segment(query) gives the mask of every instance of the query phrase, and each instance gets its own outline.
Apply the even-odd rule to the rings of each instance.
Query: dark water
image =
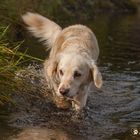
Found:
[[[18,104],[22,105],[13,109],[12,113],[8,114],[4,110],[0,112],[0,140],[28,140],[32,139],[43,140],[103,140],[140,140],[140,14],[132,15],[99,14],[89,21],[83,21],[83,23],[90,27],[95,33],[99,41],[100,51],[99,66],[103,75],[104,84],[102,90],[93,89],[89,97],[86,109],[78,116],[72,111],[66,111],[58,109],[54,106],[50,99],[33,98],[35,100],[31,101],[27,99],[18,98]],[[26,82],[26,86],[19,90],[19,92],[28,93],[34,95],[37,93],[42,93],[44,90],[44,82],[41,69],[31,66],[26,69],[28,74],[31,73],[31,76],[22,75]],[[29,52],[35,56],[41,56],[42,58],[43,46],[40,54],[37,48],[33,48],[32,44],[27,44],[34,50]]]

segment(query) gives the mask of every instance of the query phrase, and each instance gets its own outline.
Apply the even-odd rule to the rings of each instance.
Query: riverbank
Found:
[[[22,52],[18,49],[22,46],[23,41],[21,42],[10,42],[8,39],[7,35],[9,31],[9,27],[0,27],[0,88],[1,92],[0,97],[0,106],[3,105],[8,102],[13,102],[12,97],[11,99],[12,93],[16,91],[19,85],[19,82],[15,77],[18,71],[23,69],[23,65],[26,65],[29,61],[31,62],[32,60],[41,61],[43,60],[27,55],[26,52],[28,51]]]
[[[105,0],[107,1],[99,0],[86,0],[88,1],[80,0],[75,1],[73,0],[66,0],[68,1],[61,0],[57,0],[53,1],[49,0],[40,0],[42,1],[36,0],[29,0],[25,2],[24,0],[19,0],[21,1],[13,0],[11,1],[7,0],[3,0],[5,1],[0,1],[0,19],[3,19],[1,24],[6,23],[14,23],[19,22],[19,19],[21,19],[21,15],[28,11],[37,12],[41,14],[45,15],[50,18],[55,18],[56,16],[58,20],[68,19],[73,18],[78,20],[79,19],[90,18],[95,17],[93,16],[97,14],[95,13],[104,12],[125,13],[136,13],[137,9],[137,1],[133,0],[124,0],[120,1],[116,0]]]

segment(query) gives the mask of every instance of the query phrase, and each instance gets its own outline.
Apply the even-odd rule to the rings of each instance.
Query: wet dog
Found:
[[[78,25],[80,24],[70,26],[63,29],[56,23],[38,14],[34,13],[28,13],[22,16],[23,20],[28,26],[29,31],[35,36],[46,42],[48,47],[51,49],[49,59],[44,62],[45,77],[49,77],[55,91],[55,95],[59,98],[63,98],[67,99],[71,101],[76,110],[81,110],[86,104],[88,94],[90,89],[90,85],[94,83],[97,88],[101,88],[102,84],[102,77],[100,72],[96,64],[99,54],[99,49],[97,40],[93,32],[87,27],[83,25]]]

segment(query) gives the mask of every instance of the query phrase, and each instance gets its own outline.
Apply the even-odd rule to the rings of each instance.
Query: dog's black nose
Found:
[[[69,89],[60,88],[59,91],[63,96],[66,96],[69,91]]]

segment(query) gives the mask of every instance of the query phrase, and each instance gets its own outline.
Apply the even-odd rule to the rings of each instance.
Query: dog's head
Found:
[[[58,87],[57,92],[58,96],[73,97],[77,95],[79,90],[80,89],[91,82],[94,81],[96,87],[99,88],[102,86],[102,78],[101,74],[98,69],[98,68],[93,61],[85,59],[82,55],[75,54],[71,53],[63,53],[65,54],[61,54],[55,61],[50,62],[50,64],[47,69],[47,72],[49,76],[52,76],[57,75],[57,76],[59,79],[60,83]]]

